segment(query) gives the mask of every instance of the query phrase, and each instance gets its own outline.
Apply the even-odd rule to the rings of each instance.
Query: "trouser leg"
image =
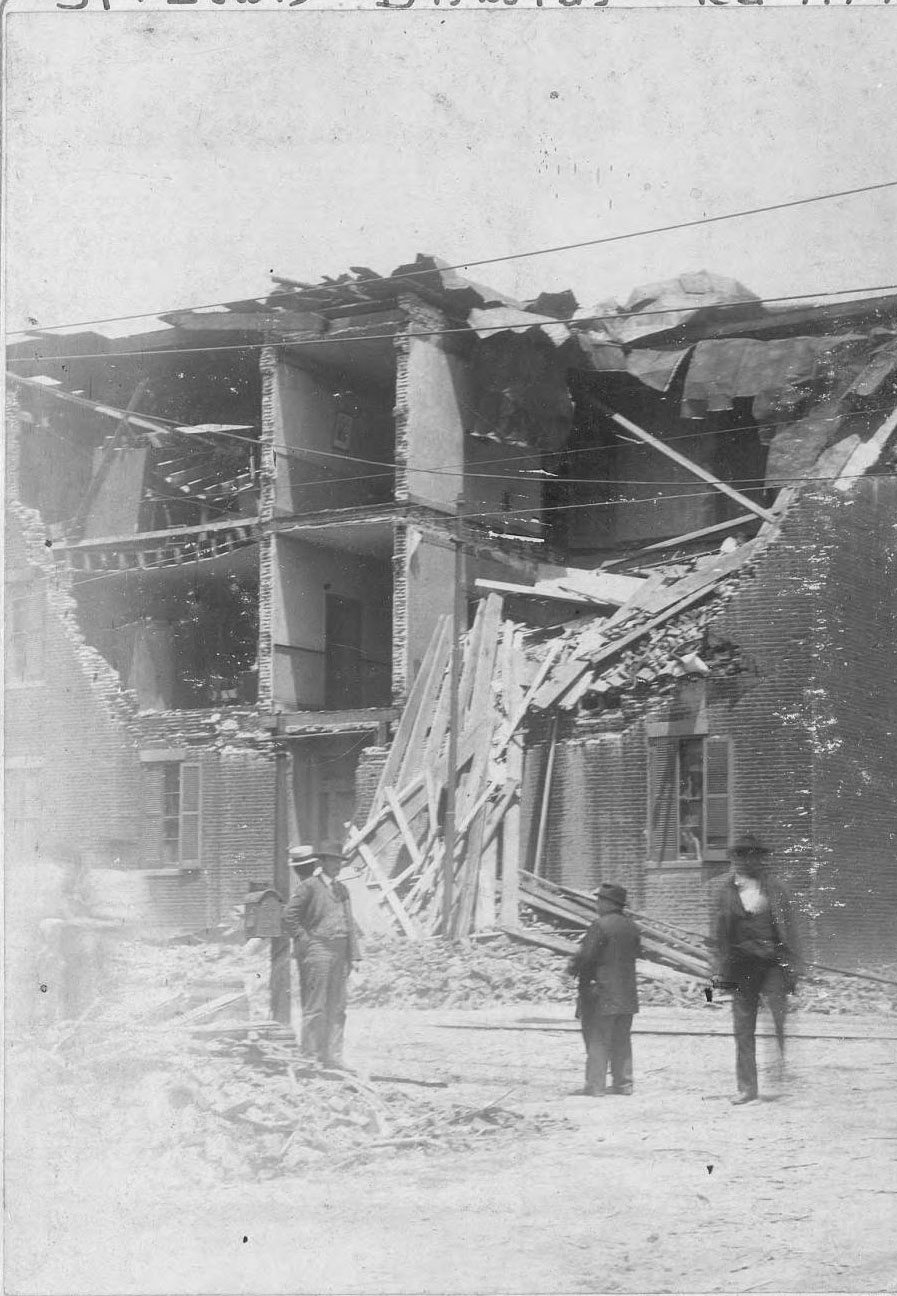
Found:
[[[764,970],[762,965],[745,964],[738,972],[732,1000],[733,1026],[736,1048],[736,1079],[739,1093],[756,1096],[758,1088],[756,1058],[756,1019]]]
[[[334,952],[329,971],[327,991],[325,1050],[325,1063],[332,1065],[342,1065],[347,997],[347,985],[349,966],[347,951]]]
[[[766,973],[762,987],[762,995],[769,1008],[773,1021],[777,1045],[776,1081],[780,1086],[784,1082],[785,1030],[787,1011],[787,993],[784,971],[779,965],[775,964]]]
[[[587,1052],[585,1088],[598,1092],[604,1092],[606,1087],[606,1076],[611,1053],[613,1018],[590,1011],[588,1018],[588,1030],[586,1034],[586,1023],[584,1018],[584,1030]]]
[[[612,1079],[614,1087],[621,1090],[632,1090],[633,1074],[631,1039],[632,1014],[617,1014],[612,1019],[611,1062]]]
[[[300,988],[300,999],[302,1011],[301,1046],[303,1054],[323,1060],[326,1054],[327,1040],[327,1004],[330,961],[326,951],[311,950],[298,960]]]

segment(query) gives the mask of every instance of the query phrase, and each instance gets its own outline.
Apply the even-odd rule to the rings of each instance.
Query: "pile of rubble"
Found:
[[[368,937],[364,943],[364,957],[350,980],[350,1002],[357,1007],[471,1008],[519,1003],[573,1002],[576,984],[567,973],[567,956],[499,933],[451,942],[434,939],[411,942],[400,936]],[[228,989],[245,996],[250,1018],[260,1020],[268,1014],[269,949],[266,941],[256,940],[243,944],[206,943],[168,946],[141,944],[121,946],[116,959],[120,977],[139,987],[141,1013],[154,1005],[159,1013],[175,1019],[198,1001],[194,987],[205,987],[206,998]],[[797,1001],[803,1010],[828,1014],[897,1012],[897,963],[869,970],[894,984],[814,970],[802,980]],[[707,978],[678,972],[647,960],[638,964],[640,1001],[645,1006],[704,1008]],[[543,932],[550,940],[553,927],[532,920],[526,931],[534,937]],[[569,933],[571,948],[579,933]]]
[[[397,938],[382,938],[366,945],[366,957],[353,975],[350,987],[352,1004],[363,1006],[470,1009],[504,1004],[560,1002],[574,1003],[576,984],[566,971],[568,958],[548,949],[521,944],[500,934],[487,940],[474,938],[456,942],[434,940],[412,942]],[[639,966],[639,991],[643,1004],[699,1007],[704,1001],[698,982],[647,964]]]
[[[104,1017],[65,1027],[30,1050],[17,1069],[35,1082],[17,1098],[17,1111],[32,1123],[35,1136],[67,1165],[103,1164],[103,1173],[141,1174],[150,1166],[154,1176],[211,1185],[340,1171],[370,1160],[416,1151],[464,1150],[500,1134],[536,1135],[559,1122],[555,1118],[510,1110],[496,1103],[473,1107],[410,1091],[401,1083],[367,1081],[348,1073],[324,1070],[300,1057],[292,1031],[267,1022],[229,1023],[172,1027],[138,1023],[125,1026]]]

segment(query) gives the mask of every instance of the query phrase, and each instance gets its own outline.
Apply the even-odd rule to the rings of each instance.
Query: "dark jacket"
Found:
[[[714,894],[710,936],[713,950],[715,975],[724,982],[736,979],[738,963],[744,961],[744,955],[738,946],[738,927],[746,913],[731,873],[719,883]],[[769,902],[769,912],[772,922],[775,959],[783,969],[792,989],[803,970],[803,965],[795,904],[791,893],[781,881],[771,876],[763,876],[760,885]]]
[[[635,962],[642,954],[639,929],[633,921],[622,913],[610,913],[599,917],[588,929],[579,949],[571,960],[570,971],[579,977],[580,1009],[588,1005],[591,1011],[601,1016],[637,1013],[639,1008]]]
[[[342,935],[347,937],[349,943],[348,958],[354,963],[360,956],[359,933],[352,914],[350,897],[347,888],[336,879],[329,885],[319,875],[301,881],[284,910],[282,922],[285,932],[294,938],[293,952],[300,959],[316,941],[326,941]]]

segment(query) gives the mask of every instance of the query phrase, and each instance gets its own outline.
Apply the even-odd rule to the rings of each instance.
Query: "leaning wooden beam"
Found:
[[[756,515],[752,513],[739,515],[729,520],[651,544],[630,552],[621,558],[612,560],[615,563],[631,560],[645,554],[672,548],[719,533],[731,530],[749,523],[753,523]]]
[[[449,660],[450,650],[450,627],[448,621],[441,620],[434,632],[435,647],[418,698],[416,715],[403,752],[395,781],[400,784],[407,780],[409,772],[418,772],[427,742],[427,738],[434,716]],[[424,674],[422,667],[420,674]]]
[[[661,440],[655,437],[599,400],[593,402],[613,421],[639,439],[657,450],[697,477],[737,502],[742,507],[769,522],[774,518],[772,513],[715,476],[688,458],[673,449]]]
[[[423,865],[423,859],[417,842],[406,819],[395,792],[393,788],[387,788],[385,794],[389,805],[404,842],[410,858],[419,870]]]
[[[433,662],[439,649],[449,618],[440,616],[427,648],[419,671],[404,708],[380,778],[373,802],[373,808],[377,809],[382,805],[385,788],[394,784],[404,756],[433,666]]]
[[[518,728],[525,717],[531,702],[563,648],[563,641],[559,639],[551,647],[542,662],[532,683],[501,731],[501,737],[496,750],[493,754],[496,759],[503,755]]]
[[[350,835],[349,845],[351,849],[357,849],[363,858],[404,932],[411,939],[419,938],[419,932],[399,899],[391,888],[389,882],[372,851],[361,841],[355,842]]]
[[[581,594],[556,591],[538,590],[533,587],[486,579],[478,578],[475,582],[476,587],[482,589],[508,595],[531,598],[539,600],[591,606],[596,606],[598,601]]]
[[[533,869],[534,875],[539,876],[545,849],[548,816],[553,782],[553,776],[557,744],[558,716],[555,711],[552,721],[550,743],[544,775],[537,836]]]

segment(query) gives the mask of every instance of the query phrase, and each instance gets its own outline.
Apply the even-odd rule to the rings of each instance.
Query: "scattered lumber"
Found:
[[[443,835],[444,800],[449,777],[448,758],[451,634],[449,617],[438,622],[399,723],[366,823],[349,833],[347,848],[402,930],[411,940],[434,934],[442,925]],[[458,696],[458,753],[455,772],[456,840],[451,935],[466,937],[480,920],[493,918],[480,892],[495,897],[497,860],[508,855],[503,839],[503,820],[517,803],[522,770],[519,752],[510,750],[527,711],[521,641],[512,624],[502,622],[502,599],[494,592],[479,603],[473,625],[464,637]],[[484,882],[483,869],[493,870]]]

